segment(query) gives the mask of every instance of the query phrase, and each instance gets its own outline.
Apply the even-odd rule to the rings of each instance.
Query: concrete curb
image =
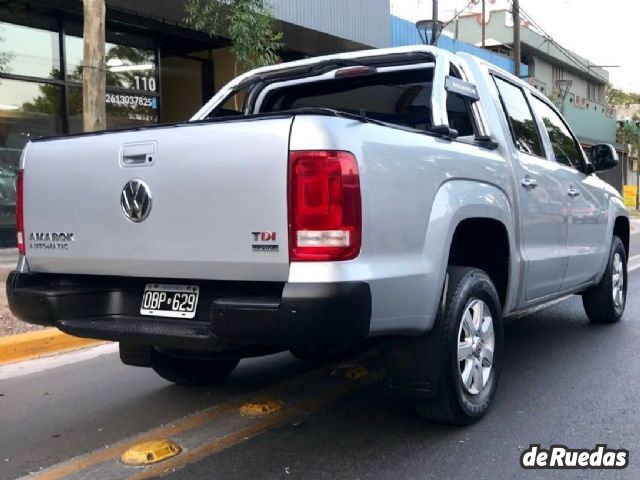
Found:
[[[0,337],[0,365],[32,359],[67,351],[103,344],[108,342],[98,340],[81,338],[68,335],[54,328],[47,328],[47,329],[21,334]]]

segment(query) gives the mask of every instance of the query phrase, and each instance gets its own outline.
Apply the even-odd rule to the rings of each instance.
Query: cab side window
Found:
[[[493,78],[498,89],[516,148],[522,152],[541,157],[545,157],[539,132],[531,110],[522,89],[497,77]]]
[[[560,116],[549,106],[544,102],[534,96],[532,104],[536,113],[542,120],[548,133],[557,162],[573,168],[581,169],[584,164],[584,158],[583,153],[577,142]]]

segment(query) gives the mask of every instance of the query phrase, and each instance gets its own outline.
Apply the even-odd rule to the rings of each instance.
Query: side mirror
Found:
[[[619,161],[617,153],[612,145],[608,144],[596,144],[591,149],[591,161],[596,172],[597,171],[604,171],[615,167],[618,165]]]

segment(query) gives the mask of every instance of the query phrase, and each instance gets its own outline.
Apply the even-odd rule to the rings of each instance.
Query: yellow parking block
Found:
[[[180,453],[181,448],[169,439],[158,439],[139,443],[129,448],[121,457],[122,462],[129,465],[144,465],[156,463],[172,457]]]
[[[284,405],[283,401],[277,400],[270,400],[262,402],[247,403],[241,406],[240,410],[240,414],[244,416],[251,417],[258,417],[268,415],[276,412],[282,409]]]
[[[27,360],[66,351],[97,345],[106,342],[92,339],[81,338],[68,335],[54,328],[49,328],[41,330],[20,334],[0,337],[0,365]]]

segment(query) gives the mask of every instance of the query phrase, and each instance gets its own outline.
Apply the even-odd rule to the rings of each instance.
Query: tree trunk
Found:
[[[84,41],[83,60],[83,123],[85,131],[91,131],[102,130],[106,128],[106,106],[105,102],[106,94],[105,49],[105,0],[83,0],[84,8],[84,28],[83,37]]]

